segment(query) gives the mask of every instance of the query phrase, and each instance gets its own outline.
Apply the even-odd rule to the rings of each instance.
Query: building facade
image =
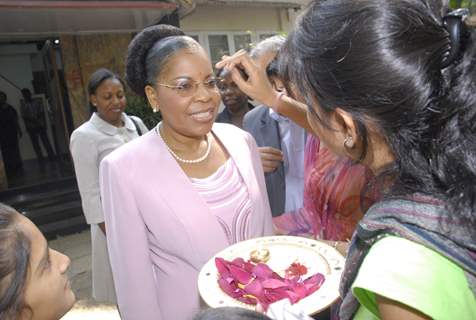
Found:
[[[87,84],[90,74],[99,67],[107,67],[120,75],[124,75],[124,60],[127,46],[134,34],[150,24],[165,23],[179,25],[189,35],[198,40],[210,55],[213,62],[218,61],[223,54],[231,54],[242,48],[249,48],[253,43],[275,34],[289,32],[296,16],[303,4],[300,0],[296,2],[260,0],[256,1],[211,1],[207,0],[145,1],[116,1],[112,0],[94,1],[69,1],[43,0],[33,1],[12,0],[0,2],[0,90],[7,94],[9,104],[13,106],[20,116],[21,88],[29,88],[39,99],[43,99],[47,117],[48,134],[57,154],[68,158],[68,143],[71,132],[90,117],[87,99]],[[29,139],[25,135],[20,141],[21,156],[24,161],[33,161],[36,157]],[[8,185],[8,172],[4,172],[0,156],[0,190]],[[20,127],[24,127],[20,117]]]

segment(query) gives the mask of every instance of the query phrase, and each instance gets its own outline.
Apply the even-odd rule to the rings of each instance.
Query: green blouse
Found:
[[[375,294],[397,301],[423,313],[434,319],[463,320],[476,320],[476,299],[468,284],[466,277],[462,269],[454,263],[438,253],[421,245],[400,237],[392,236],[387,236],[374,244],[365,258],[360,268],[357,276],[352,286],[353,293],[361,305],[353,320],[367,320],[380,319],[378,307]]]

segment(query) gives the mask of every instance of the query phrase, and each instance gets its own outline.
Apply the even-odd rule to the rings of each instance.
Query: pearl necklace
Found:
[[[207,145],[207,149],[204,155],[199,158],[191,160],[184,159],[178,156],[169,146],[166,141],[163,137],[160,132],[160,127],[159,129],[160,124],[156,126],[155,130],[159,137],[161,138],[165,145],[167,149],[175,159],[183,163],[192,164],[194,164],[199,163],[203,161],[209,156],[211,149],[211,144],[212,144],[208,137],[208,133],[206,136]]]

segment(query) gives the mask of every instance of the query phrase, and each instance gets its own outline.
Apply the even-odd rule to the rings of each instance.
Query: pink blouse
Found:
[[[250,213],[251,213],[251,203],[249,197],[248,191],[238,170],[232,159],[230,159],[214,173],[207,178],[201,179],[191,178],[192,183],[199,193],[209,206],[211,213],[215,216],[223,231],[230,245],[250,238],[247,226]]]

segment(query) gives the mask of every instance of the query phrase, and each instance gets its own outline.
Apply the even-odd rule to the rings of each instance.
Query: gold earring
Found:
[[[351,136],[347,136],[344,140],[344,147],[348,149],[352,149],[354,146],[354,142],[352,137]]]

